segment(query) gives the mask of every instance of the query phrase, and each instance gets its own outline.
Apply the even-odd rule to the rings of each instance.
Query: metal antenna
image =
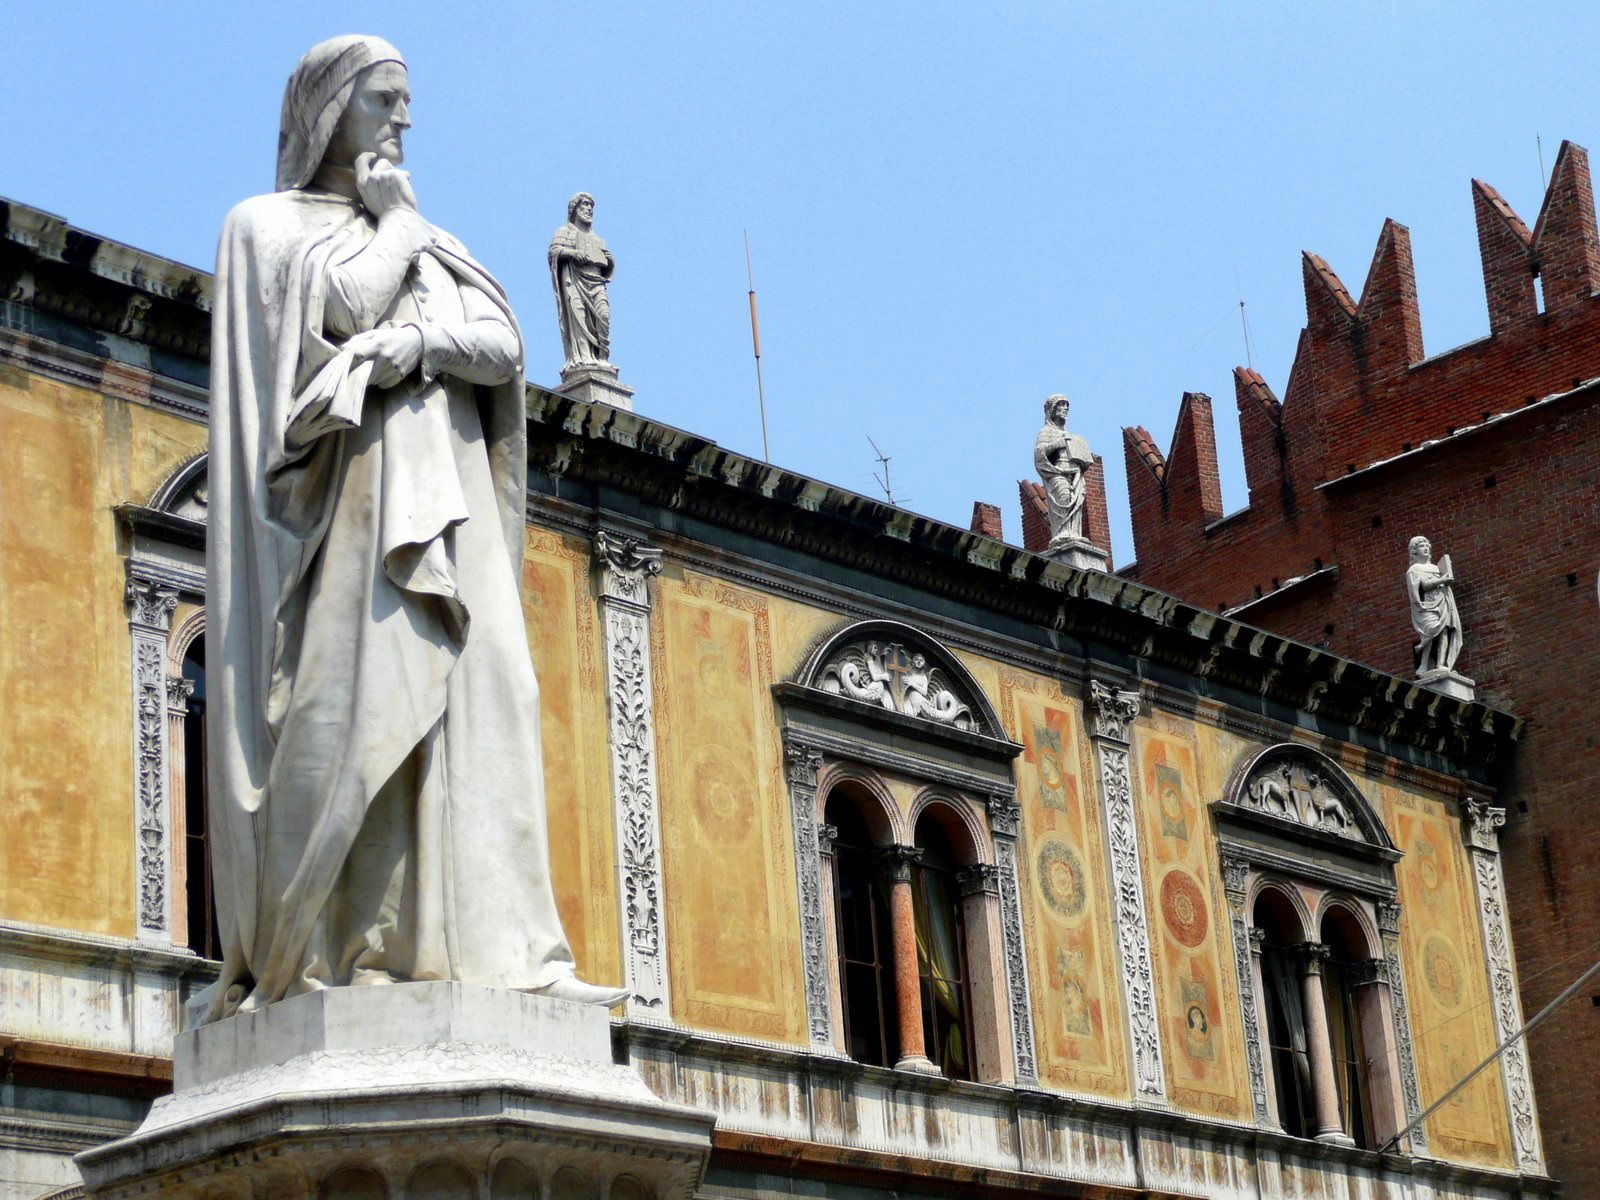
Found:
[[[881,467],[881,474],[875,472],[874,477],[884,491],[886,502],[892,506],[898,506],[894,498],[890,482],[890,457],[884,455],[880,449],[869,435],[867,439],[875,452],[876,458]]]
[[[761,354],[756,294],[754,289],[748,233],[747,228],[744,232],[744,240],[747,265],[748,296],[756,377],[762,429],[764,461],[770,463],[770,454],[761,367]]]
[[[1253,362],[1252,341],[1247,318],[1245,300],[1242,293],[1242,285],[1239,281],[1238,273],[1235,269],[1236,279],[1236,285],[1239,295],[1238,303],[1247,360],[1247,368],[1253,369]]]

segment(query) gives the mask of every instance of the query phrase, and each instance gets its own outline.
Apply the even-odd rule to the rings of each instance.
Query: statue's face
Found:
[[[1065,398],[1060,398],[1049,403],[1046,408],[1046,416],[1049,421],[1060,426],[1064,426],[1067,418],[1069,405]]]
[[[586,224],[592,224],[594,215],[594,201],[586,197],[579,201],[576,210],[576,218]]]
[[[408,75],[405,66],[399,62],[387,61],[368,67],[357,79],[350,99],[331,139],[324,161],[339,166],[350,167],[361,154],[370,152],[393,164],[404,162],[402,133],[410,127]]]
[[[1425,539],[1421,539],[1413,545],[1411,554],[1413,562],[1431,562],[1431,543]]]

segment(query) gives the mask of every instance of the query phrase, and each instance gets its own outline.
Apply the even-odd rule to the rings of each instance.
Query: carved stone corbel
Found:
[[[662,552],[635,539],[601,530],[593,543],[599,575],[599,605],[603,622],[610,751],[625,986],[628,990],[627,1015],[664,1018],[669,1012],[667,946],[661,900],[662,888],[649,635],[650,597],[648,579],[662,570]]]
[[[1138,691],[1120,690],[1093,679],[1089,681],[1085,709],[1090,722],[1111,869],[1115,919],[1132,1057],[1135,1098],[1147,1102],[1166,1103],[1166,1087],[1159,1023],[1157,1016],[1144,885],[1141,873],[1137,826],[1133,804],[1129,748],[1131,727],[1141,710]]]

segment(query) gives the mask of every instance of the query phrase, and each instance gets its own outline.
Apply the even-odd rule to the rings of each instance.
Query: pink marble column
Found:
[[[1303,998],[1314,1098],[1316,1126],[1315,1140],[1344,1145],[1354,1145],[1353,1139],[1346,1134],[1341,1122],[1329,1023],[1323,986],[1322,964],[1329,956],[1328,946],[1308,941],[1299,945]]]
[[[881,860],[890,883],[890,907],[901,1056],[896,1064],[896,1068],[927,1073],[939,1073],[933,1063],[927,1058],[922,1019],[920,979],[916,941],[911,871],[921,852],[914,847],[892,846],[881,852]]]

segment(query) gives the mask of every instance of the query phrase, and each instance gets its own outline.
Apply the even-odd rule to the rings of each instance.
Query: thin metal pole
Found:
[[[1495,1061],[1507,1048],[1528,1035],[1557,1009],[1600,973],[1600,962],[1596,962],[1573,983],[1542,1009],[1518,1031],[1505,1039],[1492,1053],[1446,1092],[1431,1106],[1403,1128],[1380,1149],[1380,1153],[1386,1153],[1457,1094],[1485,1068]]]
[[[747,228],[744,232],[744,238],[747,266],[748,296],[759,404],[762,428],[764,461],[770,462],[770,453],[761,366],[761,355],[756,295],[754,288],[748,234]]]

